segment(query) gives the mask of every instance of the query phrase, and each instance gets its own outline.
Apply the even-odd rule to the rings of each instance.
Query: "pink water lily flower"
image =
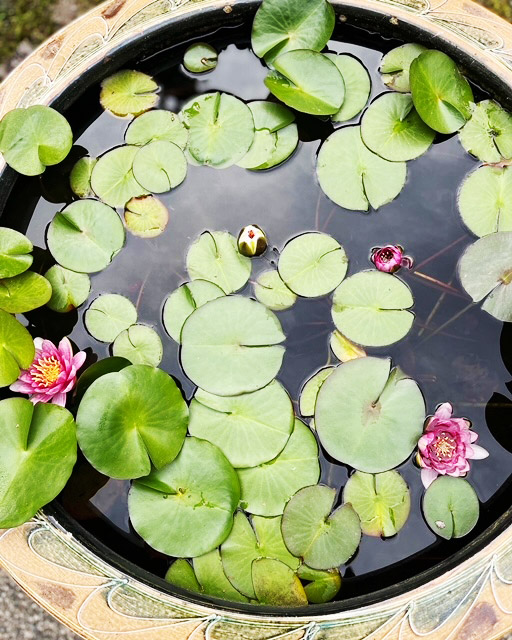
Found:
[[[427,420],[425,431],[419,440],[417,461],[421,469],[421,479],[426,489],[436,479],[438,475],[463,476],[470,470],[469,460],[482,459],[488,457],[489,453],[481,446],[474,444],[479,435],[470,429],[471,424],[466,418],[452,418],[453,409],[451,403],[443,403],[437,409],[434,415]]]
[[[65,337],[60,342],[57,348],[51,341],[40,338],[33,339],[36,351],[35,357],[29,369],[21,372],[18,380],[10,386],[10,390],[27,395],[33,404],[50,402],[65,407],[66,399],[66,394],[74,388],[77,378],[77,372],[82,366],[86,358],[85,352],[81,351],[74,355],[70,341]]]
[[[370,259],[378,270],[389,273],[394,273],[400,269],[401,267],[412,268],[413,264],[412,258],[408,256],[404,256],[404,249],[399,245],[387,245],[383,247],[376,247],[372,249],[371,255]]]

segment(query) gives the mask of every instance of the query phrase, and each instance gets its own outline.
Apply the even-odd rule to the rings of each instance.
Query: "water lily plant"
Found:
[[[413,265],[413,258],[404,255],[404,249],[399,245],[385,245],[387,246],[373,248],[371,254],[370,258],[372,262],[379,271],[390,273],[394,273],[403,267],[411,269]]]

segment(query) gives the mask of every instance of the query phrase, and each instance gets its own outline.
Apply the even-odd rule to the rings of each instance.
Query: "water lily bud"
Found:
[[[262,255],[266,250],[268,245],[266,235],[260,227],[256,225],[248,225],[241,230],[238,239],[238,249],[241,254],[247,257],[256,257]]]
[[[389,273],[394,273],[400,269],[401,267],[412,268],[413,264],[413,260],[408,256],[404,256],[404,249],[399,245],[386,245],[386,246],[373,248],[370,259],[378,270]]]

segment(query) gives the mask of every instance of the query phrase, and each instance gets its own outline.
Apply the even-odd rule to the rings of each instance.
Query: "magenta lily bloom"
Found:
[[[373,248],[370,259],[378,270],[389,273],[394,273],[402,267],[405,267],[411,269],[413,265],[412,257],[404,256],[404,249],[399,245],[385,245],[387,246]]]
[[[22,371],[17,381],[10,386],[11,391],[29,395],[30,401],[34,404],[41,402],[46,403],[50,402],[65,407],[66,399],[66,394],[74,388],[77,378],[77,371],[82,367],[87,355],[82,351],[74,355],[70,341],[65,337],[60,342],[57,348],[51,341],[40,338],[33,339],[36,350],[35,358],[28,370]]]
[[[421,479],[426,489],[440,475],[448,475],[458,477],[466,475],[470,468],[469,460],[484,459],[490,454],[481,446],[474,444],[479,435],[470,429],[471,424],[466,418],[452,418],[453,409],[451,403],[443,403],[437,409],[434,415],[427,420],[425,431],[418,443],[418,453],[417,460],[421,470]]]

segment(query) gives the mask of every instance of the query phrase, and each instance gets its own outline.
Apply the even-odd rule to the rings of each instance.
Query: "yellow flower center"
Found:
[[[441,434],[433,443],[433,447],[437,456],[439,460],[446,459],[450,459],[452,456],[456,448],[456,443],[453,437],[448,434]]]
[[[36,383],[45,387],[48,387],[54,384],[60,375],[62,369],[59,360],[55,356],[45,357],[41,358],[31,366],[31,377]]]

